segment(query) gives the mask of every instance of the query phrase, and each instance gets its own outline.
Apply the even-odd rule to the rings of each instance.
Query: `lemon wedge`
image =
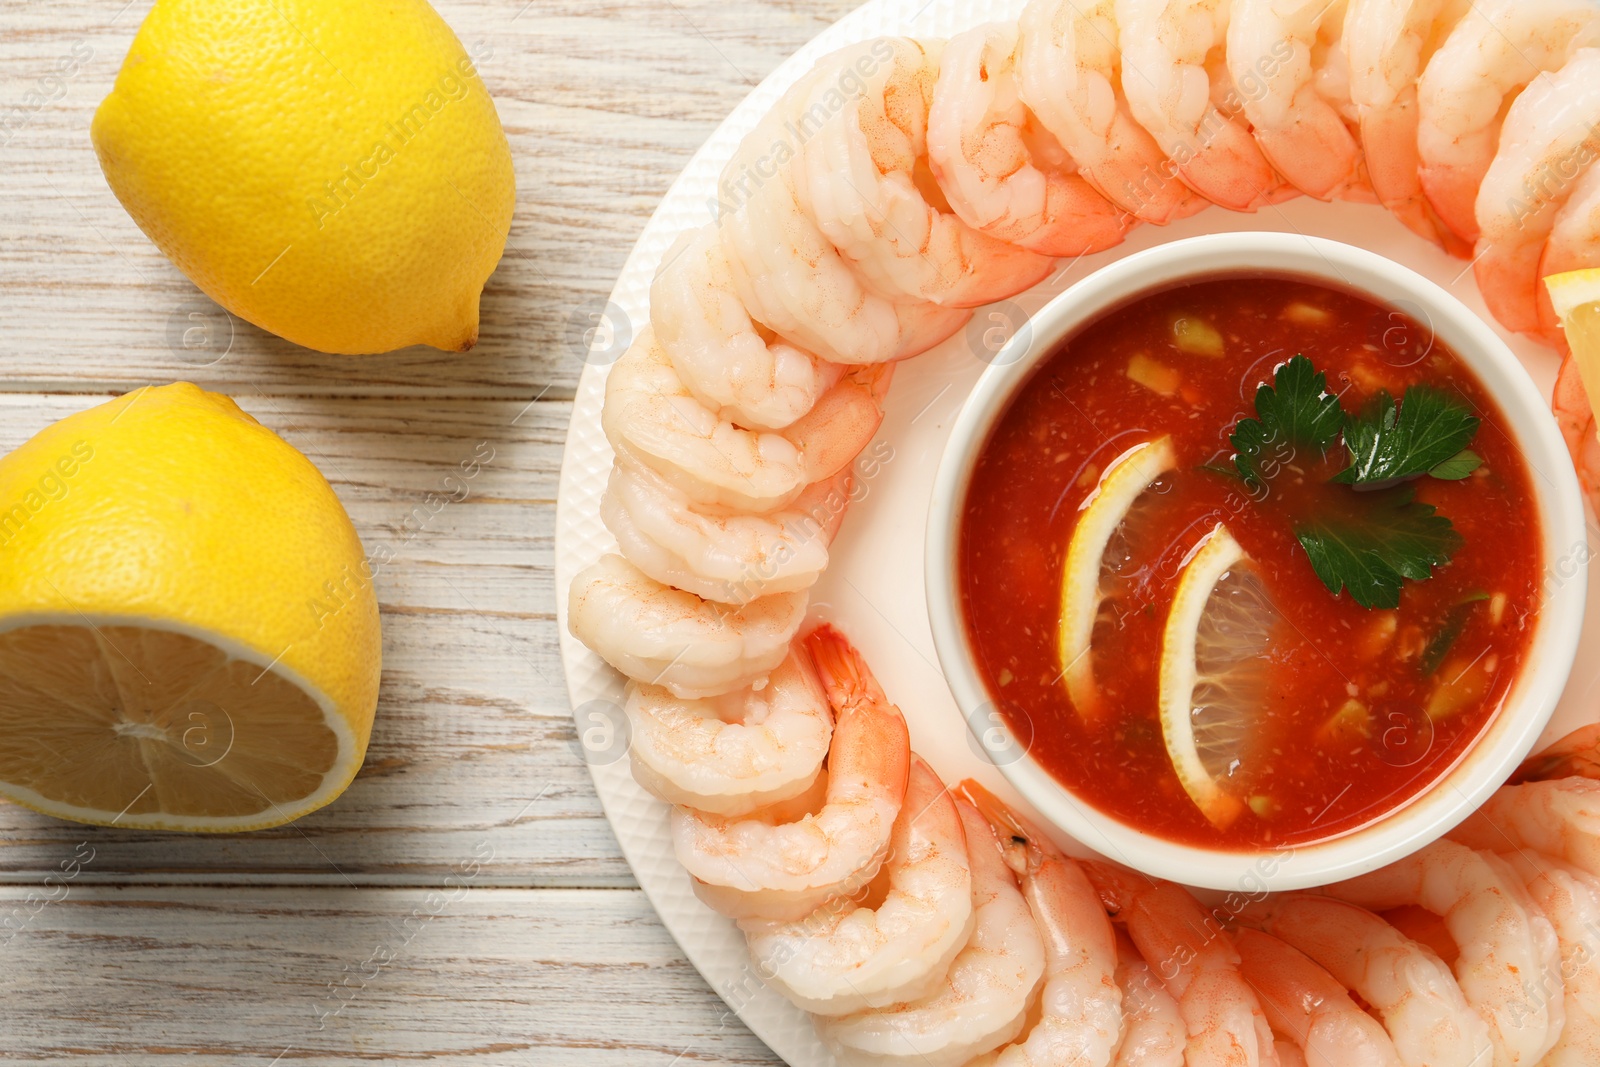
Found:
[[[1556,313],[1561,319],[1566,320],[1573,311],[1585,305],[1600,305],[1600,268],[1587,268],[1548,276],[1543,279]]]
[[[1586,392],[1593,405],[1600,392],[1600,268],[1590,268],[1548,276],[1544,281],[1555,311],[1559,318]]]
[[[1224,829],[1245,809],[1245,801],[1229,792],[1224,784],[1240,768],[1263,706],[1268,665],[1265,656],[1279,617],[1263,580],[1240,545],[1221,523],[1204,536],[1184,565],[1164,631],[1159,677],[1159,708],[1164,740],[1180,783],[1211,824]]]
[[[1081,514],[1068,547],[1063,576],[1059,638],[1060,663],[1068,694],[1080,716],[1087,720],[1098,719],[1104,704],[1095,681],[1091,648],[1095,624],[1108,591],[1106,549],[1136,501],[1157,478],[1177,465],[1171,438],[1164,436],[1135,445],[1111,463],[1081,508]]]

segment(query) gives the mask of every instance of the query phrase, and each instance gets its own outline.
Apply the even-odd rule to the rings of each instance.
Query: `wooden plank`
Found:
[[[645,220],[689,156],[753,84],[855,0],[637,0],[439,0],[436,5],[467,46],[493,51],[479,63],[512,143],[519,193],[507,254],[484,292],[482,343],[464,357],[421,349],[358,359],[311,354],[219,313],[141,234],[105,186],[88,139],[89,124],[152,0],[55,0],[47,5],[9,5],[0,27],[0,452],[57,418],[133,386],[185,378],[229,393],[313,458],[334,484],[371,550],[389,545],[396,558],[376,579],[385,625],[385,673],[377,724],[364,773],[334,805],[282,830],[218,838],[111,831],[60,822],[0,803],[0,966],[6,1057],[29,1062],[343,1063],[424,1058],[567,1065],[775,1062],[685,963],[641,895],[632,886],[577,752],[556,648],[551,561],[555,481],[588,313],[600,306]],[[463,499],[435,507],[446,477],[485,443],[495,451]],[[50,75],[75,48],[90,55],[58,83]],[[464,898],[448,899],[484,851]]]
[[[346,794],[329,807],[283,829],[220,838],[81,827],[0,803],[0,881],[34,881],[80,840],[98,850],[85,880],[274,880],[410,884],[439,877],[480,838],[491,842],[499,859],[486,880],[499,885],[633,885],[598,806],[575,736],[557,651],[552,579],[553,499],[569,404],[468,400],[241,397],[241,404],[316,461],[344,501],[370,554],[385,547],[394,557],[375,578],[385,633],[383,682],[375,730],[364,770]],[[8,451],[49,422],[97,402],[96,397],[0,395],[0,452]],[[464,477],[459,463],[481,459],[476,476]]]
[[[420,348],[356,359],[310,353],[227,316],[204,298],[145,238],[108,190],[87,136],[93,111],[108,90],[150,1],[62,0],[45,5],[9,5],[0,43],[0,219],[0,293],[4,293],[0,388],[98,391],[185,378],[218,388],[295,393],[420,393],[449,396],[569,397],[582,365],[581,337],[656,203],[696,148],[757,81],[797,47],[853,6],[849,1],[683,0],[590,4],[572,0],[442,0],[436,6],[468,48],[489,51],[479,64],[510,139],[517,176],[517,205],[506,255],[485,289],[481,344],[461,357]],[[89,53],[64,79],[54,73],[75,50]]]
[[[460,856],[450,881],[411,889],[183,887],[122,890],[85,885],[65,874],[47,890],[0,889],[0,1006],[6,1058],[37,1063],[238,1065],[307,1062],[324,1064],[431,1059],[485,1064],[644,1067],[677,1063],[776,1064],[778,1060],[732,1016],[685,961],[638,890],[491,890],[478,883],[499,861],[482,838]]]

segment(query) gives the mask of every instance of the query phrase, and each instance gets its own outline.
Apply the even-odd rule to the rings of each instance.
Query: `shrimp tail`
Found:
[[[991,826],[1004,835],[1026,839],[1029,835],[1025,832],[1020,819],[993,794],[974,779],[969,778],[963,780],[951,791],[977,809]]]
[[[1049,836],[1028,820],[1014,811],[974,779],[965,779],[951,791],[969,803],[979,811],[994,831],[1007,862],[1019,876],[1040,871],[1049,863],[1065,860],[1065,856]]]
[[[864,703],[889,704],[888,698],[858,650],[832,625],[824,623],[807,635],[805,643],[812,656],[817,673],[837,713]]]
[[[1023,818],[1015,813],[992,793],[975,780],[970,778],[961,781],[952,791],[976,808],[1001,838],[1009,837],[1021,844],[1025,844],[1039,840],[1043,835]]]
[[[1571,777],[1600,779],[1600,723],[1593,723],[1579,728],[1523,762],[1510,779],[1511,784]]]
[[[1080,864],[1109,914],[1116,916],[1132,907],[1141,890],[1160,883],[1145,876],[1102,861],[1085,860]],[[1142,881],[1142,885],[1136,884],[1135,879]]]

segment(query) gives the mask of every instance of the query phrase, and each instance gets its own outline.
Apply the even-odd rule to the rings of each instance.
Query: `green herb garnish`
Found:
[[[1346,419],[1337,398],[1326,392],[1326,379],[1305,356],[1297,355],[1277,368],[1272,385],[1259,385],[1255,398],[1257,418],[1239,420],[1230,438],[1236,453],[1234,461],[1241,477],[1248,483],[1262,483],[1283,466],[1290,464],[1302,450],[1314,450],[1318,459],[1338,440]]]
[[[1346,588],[1358,604],[1368,608],[1397,608],[1402,579],[1422,580],[1431,576],[1431,567],[1446,563],[1464,541],[1447,518],[1437,514],[1435,507],[1415,501],[1412,488],[1399,487],[1372,494],[1364,506],[1334,518],[1313,518],[1295,525],[1295,533],[1322,582],[1334,593]]]
[[[1231,436],[1238,476],[1253,489],[1264,488],[1285,466],[1307,475],[1341,440],[1350,459],[1319,494],[1296,494],[1304,502],[1294,520],[1294,532],[1320,579],[1333,594],[1347,589],[1356,602],[1367,608],[1397,608],[1402,581],[1429,579],[1433,568],[1447,562],[1464,541],[1449,520],[1400,483],[1426,474],[1450,481],[1468,477],[1483,461],[1468,448],[1480,422],[1461,402],[1444,390],[1422,385],[1409,387],[1399,402],[1382,390],[1354,416],[1347,415],[1326,388],[1326,376],[1299,354],[1277,368],[1271,385],[1262,384],[1256,392],[1256,418],[1240,419]]]
[[[1459,638],[1478,603],[1488,599],[1488,593],[1474,592],[1452,606],[1448,612],[1440,629],[1428,642],[1419,659],[1419,670],[1425,676],[1430,676],[1436,672],[1450,650]]]
[[[1443,480],[1460,480],[1469,476],[1481,466],[1483,461],[1479,455],[1470,449],[1464,449],[1428,470],[1430,476]]]
[[[1388,484],[1445,469],[1443,477],[1456,479],[1468,476],[1481,460],[1465,448],[1478,430],[1479,420],[1446,391],[1422,385],[1408,387],[1399,406],[1387,391],[1378,391],[1357,415],[1344,421],[1343,438],[1351,456],[1350,465],[1332,480],[1362,487]]]

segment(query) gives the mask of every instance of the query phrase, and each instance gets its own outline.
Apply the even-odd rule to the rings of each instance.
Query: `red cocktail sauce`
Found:
[[[1220,279],[1158,291],[1109,312],[1057,347],[1019,394],[982,450],[961,517],[959,576],[969,637],[995,706],[1030,755],[1081,800],[1146,832],[1179,842],[1221,848],[1293,845],[1349,832],[1406,803],[1457,762],[1495,715],[1527,657],[1542,581],[1540,534],[1530,476],[1496,404],[1462,361],[1413,318],[1358,296],[1297,279],[1249,277]],[[1311,359],[1351,414],[1380,388],[1399,398],[1410,384],[1426,383],[1456,394],[1483,420],[1471,446],[1484,465],[1464,480],[1417,479],[1417,496],[1452,521],[1465,543],[1430,579],[1405,582],[1396,611],[1370,610],[1325,588],[1290,528],[1294,478],[1258,502],[1235,481],[1199,468],[1232,463],[1228,436],[1240,418],[1255,416],[1255,390],[1295,353]],[[1163,741],[1156,698],[1163,628],[1185,556],[1221,521],[1258,566],[1282,619],[1270,652],[1270,689],[1229,785],[1250,807],[1223,830],[1208,822],[1180,785]],[[1135,512],[1139,527],[1112,541],[1124,557],[1113,562],[1135,593],[1104,614],[1096,632],[1095,672],[1108,712],[1092,726],[1076,713],[1062,681],[1058,637],[1064,560],[1080,509],[1108,464],[1139,441],[1170,433],[1179,467],[1147,490],[1159,497]],[[1196,354],[1177,347],[1174,323],[1196,318],[1222,336],[1222,354]],[[1324,461],[1307,463],[1304,480],[1319,484],[1345,464],[1338,446]],[[1428,648],[1452,622],[1459,631],[1444,653]]]

